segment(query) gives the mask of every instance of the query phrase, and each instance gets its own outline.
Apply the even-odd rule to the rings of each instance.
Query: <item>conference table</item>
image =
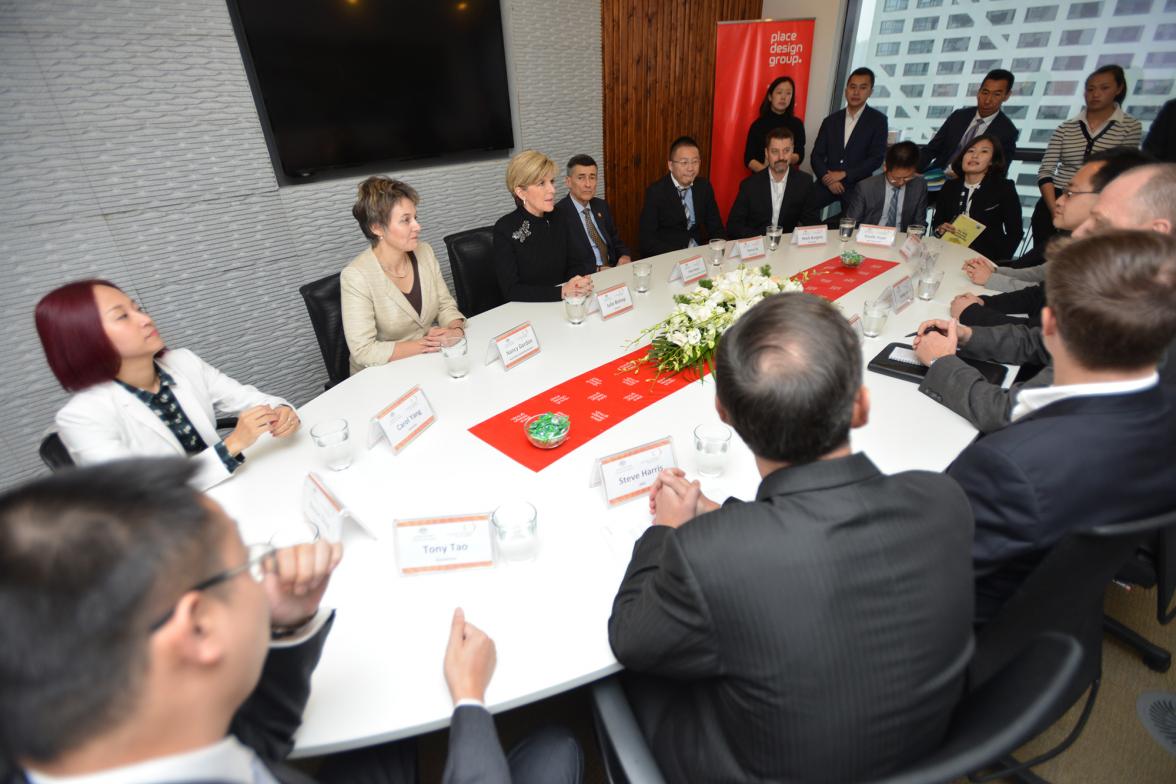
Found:
[[[496,641],[499,663],[487,693],[487,707],[498,713],[599,679],[621,669],[608,647],[607,619],[634,542],[650,522],[647,502],[639,499],[610,509],[590,479],[595,459],[666,436],[672,437],[678,465],[695,479],[693,428],[716,421],[713,380],[695,381],[621,422],[535,473],[470,433],[468,428],[538,393],[629,352],[640,331],[668,316],[681,283],[667,281],[676,262],[708,250],[700,247],[654,257],[651,291],[634,295],[634,309],[605,321],[597,312],[577,326],[567,322],[563,303],[509,303],[470,319],[466,328],[472,369],[464,379],[450,379],[441,354],[421,355],[363,371],[299,408],[303,426],[294,437],[278,442],[266,436],[248,450],[245,467],[209,493],[236,519],[247,544],[302,525],[302,490],[308,471],[315,471],[362,526],[347,523],[343,530],[344,556],[323,600],[336,610],[336,619],[315,675],[294,755],[316,755],[412,736],[448,725],[452,709],[441,667],[453,610],[458,606]],[[527,501],[537,508],[540,549],[535,561],[404,576],[397,569],[394,520],[490,511],[510,501]],[[852,449],[864,452],[886,473],[915,469],[942,471],[977,432],[966,421],[924,395],[910,382],[866,372],[872,411],[867,425],[851,433]],[[847,317],[862,312],[862,303],[913,270],[899,253],[903,234],[891,248],[839,243],[835,230],[826,245],[799,248],[784,240],[765,260],[776,275],[793,275],[854,247],[867,257],[901,262],[836,301]],[[945,278],[936,296],[891,314],[880,337],[863,340],[863,363],[930,317],[946,318],[952,296],[983,290],[966,279],[960,267],[973,251],[928,238]],[[396,455],[385,439],[368,449],[367,433],[374,414],[418,384],[436,413],[436,422]],[[702,478],[703,492],[714,499],[753,498],[760,479],[747,447],[735,435],[726,469],[720,478]],[[308,431],[315,423],[340,416],[349,420],[355,460],[345,471],[328,471]],[[491,339],[526,320],[534,326],[542,351],[511,369],[482,362]],[[623,281],[632,287],[632,266],[605,269],[593,277],[597,291]]]

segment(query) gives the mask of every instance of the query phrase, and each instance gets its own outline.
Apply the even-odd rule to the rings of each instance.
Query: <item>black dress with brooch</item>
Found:
[[[493,237],[494,265],[501,292],[507,301],[543,302],[561,300],[561,284],[584,271],[577,268],[567,252],[566,229],[553,211],[537,218],[521,206],[495,222]]]

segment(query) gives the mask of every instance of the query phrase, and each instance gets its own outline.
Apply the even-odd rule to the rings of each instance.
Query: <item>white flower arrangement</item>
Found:
[[[652,343],[644,361],[654,364],[659,372],[676,373],[689,368],[701,376],[710,367],[719,338],[738,318],[767,296],[789,291],[803,291],[803,281],[792,278],[782,280],[772,276],[768,264],[754,269],[741,265],[736,269],[714,278],[702,279],[694,290],[675,296],[675,308],[667,318],[643,331],[635,341],[652,334]]]

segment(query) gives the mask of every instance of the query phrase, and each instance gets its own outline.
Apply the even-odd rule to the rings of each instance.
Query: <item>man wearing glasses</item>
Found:
[[[675,140],[670,148],[668,164],[669,173],[647,187],[639,225],[641,254],[646,257],[699,245],[709,240],[726,238],[712,186],[699,174],[701,167],[701,155],[699,146],[691,137],[683,136]]]

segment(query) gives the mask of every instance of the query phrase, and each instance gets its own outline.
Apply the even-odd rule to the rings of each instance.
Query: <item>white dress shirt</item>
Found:
[[[1121,381],[1105,382],[1029,388],[1021,390],[1011,414],[1011,420],[1015,421],[1052,403],[1074,397],[1127,394],[1142,391],[1157,385],[1159,381],[1158,373],[1154,372],[1144,378]]]
[[[864,110],[865,106],[864,103],[855,115],[851,112],[847,106],[846,110],[844,128],[843,146],[847,145],[856,124]]]
[[[771,200],[772,204],[771,221],[774,225],[777,223],[783,198],[785,192],[788,175],[788,170],[786,169],[783,177],[778,182],[775,178],[774,172],[769,169],[769,181],[771,188]]]

